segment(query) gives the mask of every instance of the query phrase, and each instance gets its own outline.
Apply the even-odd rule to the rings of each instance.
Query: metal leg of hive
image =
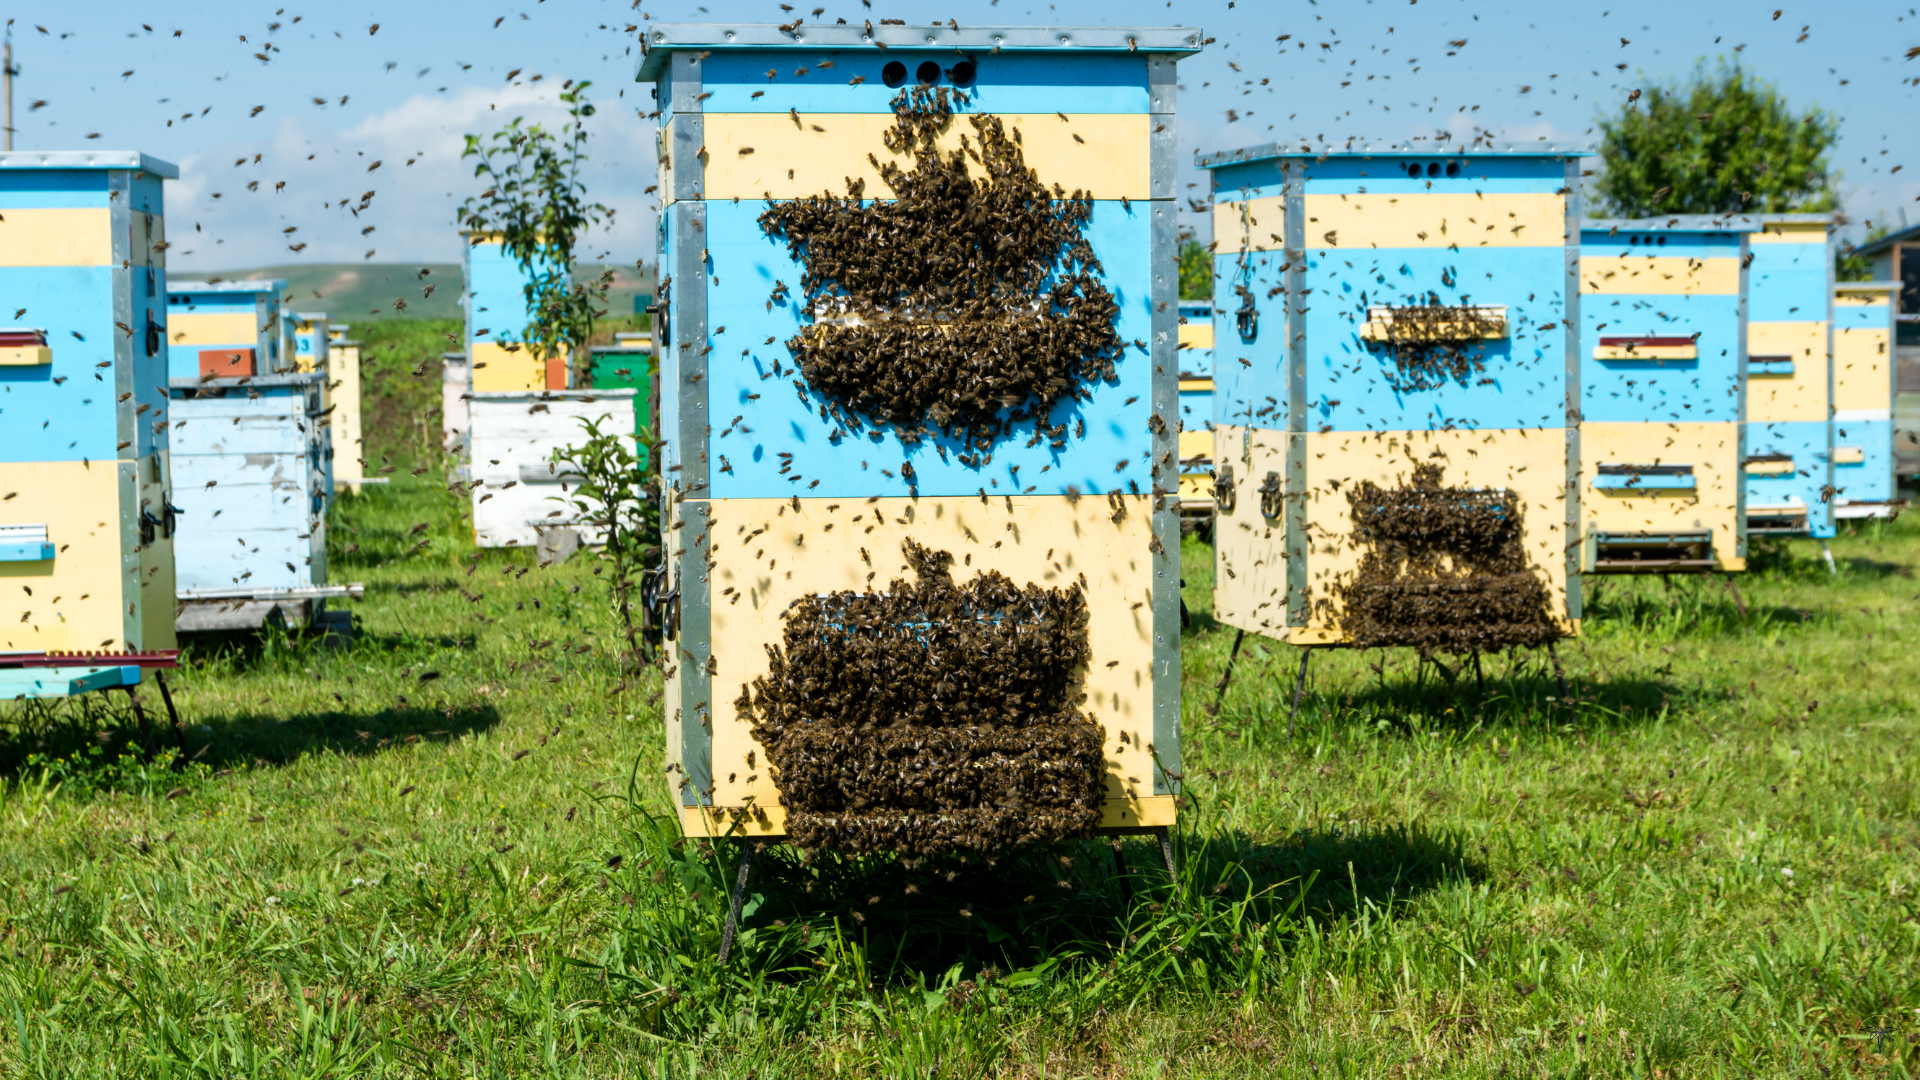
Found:
[[[1559,691],[1559,700],[1564,703],[1568,698],[1568,692],[1566,679],[1554,643],[1548,642],[1547,649],[1557,679]]]
[[[146,758],[151,759],[157,754],[157,741],[148,719],[139,701],[134,686],[125,687],[140,731]]]
[[[1837,575],[1837,568],[1829,546],[1825,539],[1819,539],[1818,542],[1820,546],[1825,563],[1829,571],[1830,575]]]
[[[1210,715],[1217,715],[1222,704],[1229,685],[1235,661],[1244,639],[1245,629],[1238,629],[1227,663],[1222,675],[1216,684],[1216,698],[1210,710]]]
[[[1176,867],[1173,848],[1170,837],[1170,831],[1168,827],[1162,826],[1157,829],[1158,838],[1161,850],[1171,882],[1177,885],[1179,877]]]
[[[1472,660],[1476,678],[1476,690],[1479,697],[1484,700],[1484,679],[1480,657],[1480,653],[1476,650],[1472,654]]]
[[[1304,685],[1311,653],[1311,647],[1303,647],[1299,666],[1296,677],[1296,682],[1288,719],[1287,736],[1290,740],[1293,736],[1296,716],[1304,691]]]
[[[1723,583],[1732,596],[1738,615],[1744,620],[1747,615],[1747,609],[1739,592],[1733,574],[1725,574],[1723,578]]]
[[[1111,843],[1115,873],[1120,889],[1123,910],[1130,909],[1132,902],[1132,892],[1124,857],[1122,839],[1115,836]]]
[[[754,847],[751,842],[743,842],[743,847],[718,956],[718,962],[724,966],[730,954],[736,936],[739,916],[752,866]]]
[[[154,675],[156,683],[159,689],[171,723],[177,731],[184,733],[184,729],[177,714],[171,694],[166,682],[162,671],[155,670]]]

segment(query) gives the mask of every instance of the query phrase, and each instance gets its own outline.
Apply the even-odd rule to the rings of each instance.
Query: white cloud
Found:
[[[463,199],[480,191],[469,160],[461,160],[465,134],[495,132],[517,116],[552,127],[565,119],[556,86],[536,84],[493,89],[469,88],[447,95],[419,95],[344,130],[329,128],[319,107],[312,117],[283,119],[264,143],[236,142],[180,162],[181,179],[168,185],[167,199],[174,267],[188,272],[307,262],[362,261],[371,249],[374,261],[455,262],[461,256],[456,214]],[[615,229],[589,238],[589,258],[608,250],[613,262],[652,257],[652,201],[642,190],[654,182],[653,125],[623,107],[604,102],[589,124],[587,187],[590,197],[617,210]],[[352,213],[367,190],[375,193],[368,210]]]

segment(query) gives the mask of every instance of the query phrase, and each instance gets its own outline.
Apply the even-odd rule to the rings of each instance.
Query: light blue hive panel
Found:
[[[1070,487],[1089,494],[1150,487],[1143,436],[1151,409],[1151,365],[1144,350],[1131,344],[1151,336],[1146,262],[1133,255],[1148,246],[1147,205],[1095,200],[1085,236],[1103,267],[1103,282],[1121,308],[1115,331],[1129,345],[1116,365],[1116,381],[1088,386],[1091,402],[1063,401],[1053,412],[1054,421],[1085,427],[1085,438],[1068,438],[1065,449],[1026,445],[1032,432],[1019,430],[996,441],[991,462],[976,468],[959,463],[960,443],[939,435],[908,449],[894,430],[869,428],[832,438],[842,425],[820,417],[821,398],[800,395],[787,342],[810,320],[798,297],[802,267],[789,257],[786,242],[765,235],[758,221],[765,202],[706,203],[711,275],[707,294],[712,321],[708,367],[714,498],[849,497],[910,492],[899,465],[910,460],[921,495],[1018,494],[1033,485],[1036,494],[1065,494]],[[767,305],[778,282],[788,286],[787,297]],[[669,415],[662,430],[673,430],[677,419]],[[663,413],[678,410],[670,395]]]

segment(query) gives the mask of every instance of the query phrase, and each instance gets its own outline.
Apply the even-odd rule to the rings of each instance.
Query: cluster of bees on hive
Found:
[[[1423,302],[1393,307],[1387,324],[1385,346],[1395,367],[1386,377],[1390,386],[1402,393],[1436,389],[1451,381],[1464,384],[1474,375],[1485,372],[1482,339],[1502,330],[1499,317],[1472,305],[1443,305],[1436,295],[1430,295]]]
[[[1103,731],[1083,710],[1078,674],[1091,661],[1086,600],[1080,589],[1019,585],[993,570],[956,584],[951,553],[928,549],[909,538],[902,545],[916,580],[896,579],[884,593],[846,591],[802,597],[785,613],[782,644],[769,649],[769,672],[743,689],[736,706],[766,754],[787,811],[788,836],[803,849],[890,851],[912,856],[993,851],[1023,843],[1091,835],[1101,820],[1105,768]]]
[[[974,463],[990,460],[995,441],[1017,428],[1033,427],[1032,442],[1063,448],[1069,429],[1050,420],[1059,402],[1088,395],[1087,383],[1113,378],[1124,345],[1114,328],[1119,306],[1100,280],[1101,266],[1081,232],[1092,216],[1091,200],[1083,192],[1048,189],[1025,163],[1018,129],[1009,133],[998,116],[972,115],[955,151],[943,152],[937,143],[954,125],[955,94],[946,87],[921,87],[895,96],[895,122],[883,138],[890,152],[912,155],[913,167],[871,159],[895,197],[892,201],[863,200],[864,181],[849,180],[846,197],[826,193],[774,204],[758,220],[770,236],[785,239],[793,256],[805,265],[800,291],[818,316],[787,342],[809,390],[833,404],[835,417],[851,428],[863,423],[890,426],[911,446],[933,430],[968,444]]]
[[[1356,646],[1411,646],[1426,657],[1435,653],[1466,654],[1549,644],[1562,635],[1552,616],[1546,584],[1530,569],[1524,547],[1524,506],[1513,490],[1442,486],[1443,466],[1430,461],[1414,463],[1411,483],[1390,490],[1365,480],[1348,490],[1353,542],[1364,550],[1357,572],[1333,590],[1341,605],[1340,624]]]

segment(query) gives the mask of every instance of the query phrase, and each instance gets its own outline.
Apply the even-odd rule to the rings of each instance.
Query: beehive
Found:
[[[1648,219],[1587,221],[1581,232],[1581,509],[1584,522],[1581,568],[1584,572],[1674,572],[1745,569],[1746,523],[1742,467],[1745,451],[1746,264],[1755,218],[1668,216]]]
[[[326,328],[327,344],[327,389],[330,394],[328,431],[335,483],[349,485],[356,495],[367,478],[363,434],[360,358],[361,343],[347,336],[351,326],[343,323],[329,323]]]
[[[1406,646],[1449,653],[1545,643],[1578,630],[1579,415],[1569,409],[1579,392],[1578,149],[1541,145],[1467,150],[1442,146],[1260,147],[1203,157],[1214,197],[1216,347],[1215,470],[1220,478],[1215,613],[1224,623],[1302,645]]]
[[[1903,286],[1897,281],[1839,283],[1836,287],[1834,319],[1834,431],[1833,464],[1836,516],[1844,518],[1890,515],[1895,498],[1893,413],[1895,389],[1894,349],[1898,292]]]
[[[1172,822],[1179,766],[1175,61],[1202,43],[1191,29],[652,25],[639,74],[658,98],[663,195],[660,349],[672,646],[667,708],[670,779],[690,834],[739,829],[807,845],[931,853]],[[845,692],[830,704],[795,702],[802,670]],[[1029,681],[996,697],[988,690],[1001,676]],[[1051,267],[1048,293],[1025,274]]]
[[[281,315],[281,294],[287,285],[284,279],[228,281],[175,280],[167,283],[169,380],[188,380],[202,377],[235,378],[279,373],[290,368],[282,348],[286,330]]]
[[[1751,237],[1753,260],[1749,267],[1746,497],[1749,533],[1833,537],[1832,410],[1833,406],[1832,325],[1834,259],[1830,238],[1834,218],[1826,214],[1760,215],[1763,228]]]
[[[293,370],[307,372],[327,369],[330,339],[328,317],[325,312],[294,312],[291,317]]]
[[[1212,454],[1213,450],[1214,332],[1212,302],[1182,302],[1179,306],[1178,344],[1180,373],[1179,398],[1181,426],[1177,451],[1180,462],[1180,502],[1183,516],[1209,516],[1213,510]]]
[[[466,405],[471,426],[468,447],[472,513],[476,544],[482,547],[533,547],[543,529],[573,529],[588,543],[600,540],[598,531],[581,525],[569,498],[579,478],[551,461],[555,451],[587,441],[583,419],[595,419],[601,431],[632,438],[634,390],[617,388],[591,391],[502,391],[473,393]]]
[[[322,372],[286,372],[247,378],[196,378],[171,380],[170,419],[177,502],[181,516],[175,546],[181,630],[237,629],[257,626],[275,614],[289,624],[303,624],[311,618],[313,601],[345,592],[326,589],[326,513],[329,502],[331,444],[322,423]]]
[[[525,292],[533,276],[519,264],[497,235],[466,233],[463,260],[466,348],[472,392],[520,392],[567,388],[567,365],[564,357],[543,357],[525,346],[526,330],[536,315]],[[552,271],[563,282],[569,278],[567,271]]]
[[[591,347],[587,374],[588,387],[595,390],[628,388],[634,391],[633,406],[636,436],[655,425],[654,405],[659,393],[658,381],[659,375],[648,335],[623,335],[615,345]],[[638,442],[636,451],[643,468],[649,462],[648,447]]]
[[[178,177],[175,166],[134,151],[0,153],[0,283],[9,325],[0,328],[0,578],[7,598],[0,607],[0,653],[162,649],[174,646],[173,482],[167,429],[164,180]]]

